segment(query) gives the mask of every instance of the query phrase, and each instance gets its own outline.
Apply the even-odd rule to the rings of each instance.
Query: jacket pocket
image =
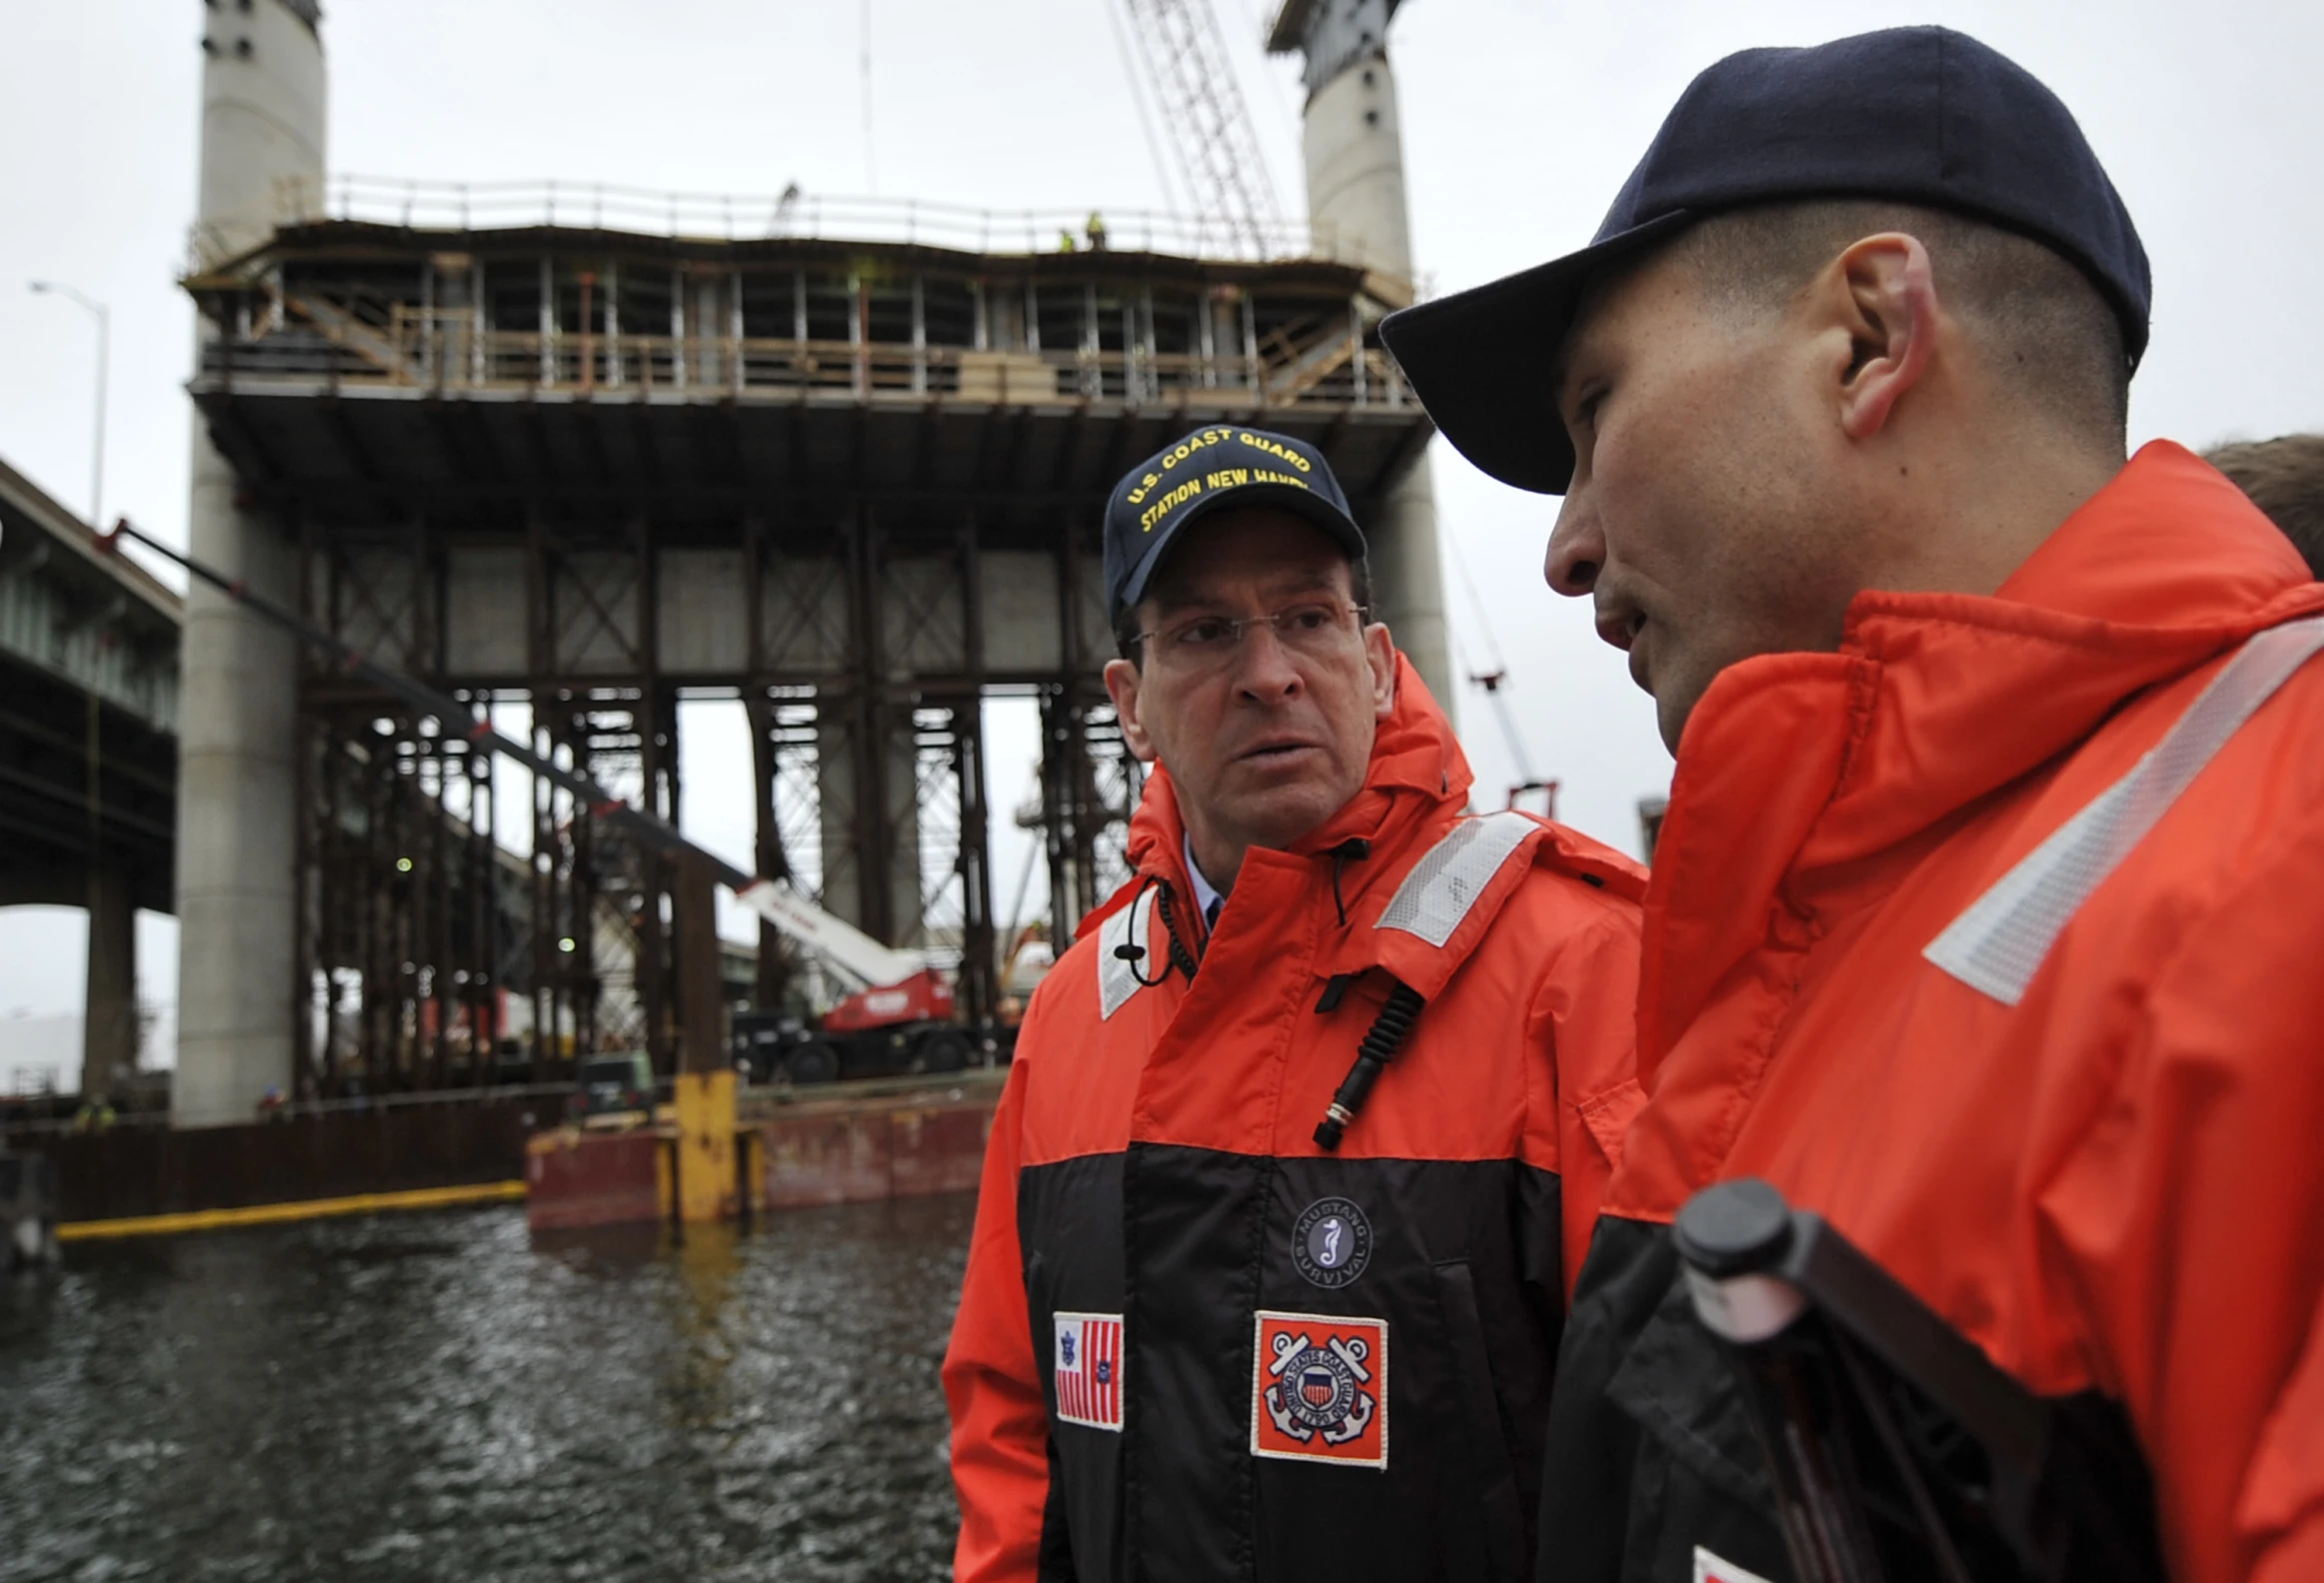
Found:
[[[1453,1261],[1434,1265],[1438,1300],[1455,1382],[1447,1439],[1456,1452],[1446,1458],[1448,1486],[1445,1495],[1447,1577],[1523,1578],[1526,1568],[1524,1532],[1507,1429],[1492,1375],[1471,1271],[1467,1261]]]

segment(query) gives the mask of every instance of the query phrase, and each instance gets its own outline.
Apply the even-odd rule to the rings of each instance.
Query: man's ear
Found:
[[[1103,675],[1125,741],[1141,764],[1153,765],[1159,756],[1140,718],[1143,678],[1139,668],[1127,660],[1115,659],[1106,664]]]
[[[1384,722],[1392,714],[1395,700],[1396,658],[1392,636],[1386,624],[1374,623],[1364,628],[1363,639],[1370,680],[1375,720]]]
[[[1886,233],[1861,239],[1841,253],[1830,268],[1836,301],[1849,340],[1849,362],[1840,379],[1838,414],[1843,432],[1852,440],[1870,439],[1885,427],[1898,402],[1921,382],[1937,346],[1940,312],[1929,255],[1919,239],[1900,233]]]

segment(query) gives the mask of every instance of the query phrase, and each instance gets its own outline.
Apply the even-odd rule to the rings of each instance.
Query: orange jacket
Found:
[[[991,1138],[963,1299],[945,1367],[962,1523],[956,1568],[961,1579],[1524,1576],[1557,1325],[1608,1166],[1607,1139],[1636,1103],[1631,1038],[1640,871],[1626,859],[1561,827],[1510,812],[1463,818],[1470,775],[1444,719],[1408,666],[1399,664],[1397,706],[1380,730],[1363,791],[1293,849],[1249,851],[1209,938],[1194,917],[1169,778],[1150,781],[1131,838],[1139,877],[1093,918],[1033,999]],[[1390,976],[1424,995],[1426,1003],[1334,1155],[1310,1136],[1390,991]],[[1164,901],[1196,975],[1169,969]]]
[[[1852,605],[1840,653],[1758,657],[1720,675],[1687,725],[1647,902],[1638,1055],[1650,1099],[1628,1134],[1562,1352],[1542,1541],[1544,1578],[1679,1577],[1695,1543],[1744,1568],[1789,1576],[1779,1541],[1753,1511],[1756,1457],[1672,1283],[1665,1225],[1690,1192],[1715,1180],[1756,1174],[1827,1218],[2037,1393],[2101,1404],[2147,1459],[2167,1562],[2188,1583],[2324,1579],[2324,662],[2294,671],[2066,922],[2013,1005],[1923,954],[2022,859],[2131,771],[2250,636],[2324,607],[2296,553],[2230,484],[2180,448],[2154,444],[2057,531],[1994,598],[1867,593]]]

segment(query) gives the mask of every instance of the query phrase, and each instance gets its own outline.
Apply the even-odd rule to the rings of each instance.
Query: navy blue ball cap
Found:
[[[1112,490],[1104,527],[1104,565],[1110,620],[1119,624],[1123,613],[1140,602],[1170,545],[1193,523],[1222,510],[1255,507],[1283,508],[1309,520],[1334,540],[1353,561],[1366,556],[1365,541],[1350,512],[1343,491],[1320,451],[1302,440],[1241,425],[1215,424],[1193,431],[1130,471]]]
[[[1388,317],[1381,333],[1440,432],[1476,467],[1507,484],[1539,493],[1563,494],[1575,465],[1551,381],[1577,306],[1594,275],[1710,215],[1765,201],[1854,197],[1892,200],[1960,212],[2030,236],[2081,266],[2116,311],[2133,367],[2147,344],[2152,285],[2148,262],[2130,216],[2068,109],[2033,75],[1974,38],[1935,26],[1867,33],[1814,47],[1754,49],[1728,56],[1696,76],[1621,189],[1590,246],[1564,258]]]

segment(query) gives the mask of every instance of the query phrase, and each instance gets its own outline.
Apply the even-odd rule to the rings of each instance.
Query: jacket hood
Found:
[[[1994,596],[1864,593],[1851,604],[1839,653],[1762,655],[1720,673],[1685,727],[1648,896],[1639,1055],[1646,1072],[1715,986],[1762,938],[1778,895],[1799,916],[1882,886],[1979,799],[2068,752],[2142,690],[2187,674],[2258,631],[2324,605],[2324,595],[2287,541],[2229,481],[2181,447],[2160,441],[2143,448],[2107,486],[2064,521]]]
[[[1336,813],[1288,847],[1293,854],[1312,854],[1356,836],[1381,846],[1422,827],[1434,816],[1451,817],[1465,805],[1474,777],[1447,718],[1401,651],[1396,656],[1395,698],[1390,717],[1379,723],[1362,789]],[[1182,884],[1184,826],[1167,769],[1157,764],[1146,784],[1141,802],[1131,822],[1128,853],[1136,870]]]

